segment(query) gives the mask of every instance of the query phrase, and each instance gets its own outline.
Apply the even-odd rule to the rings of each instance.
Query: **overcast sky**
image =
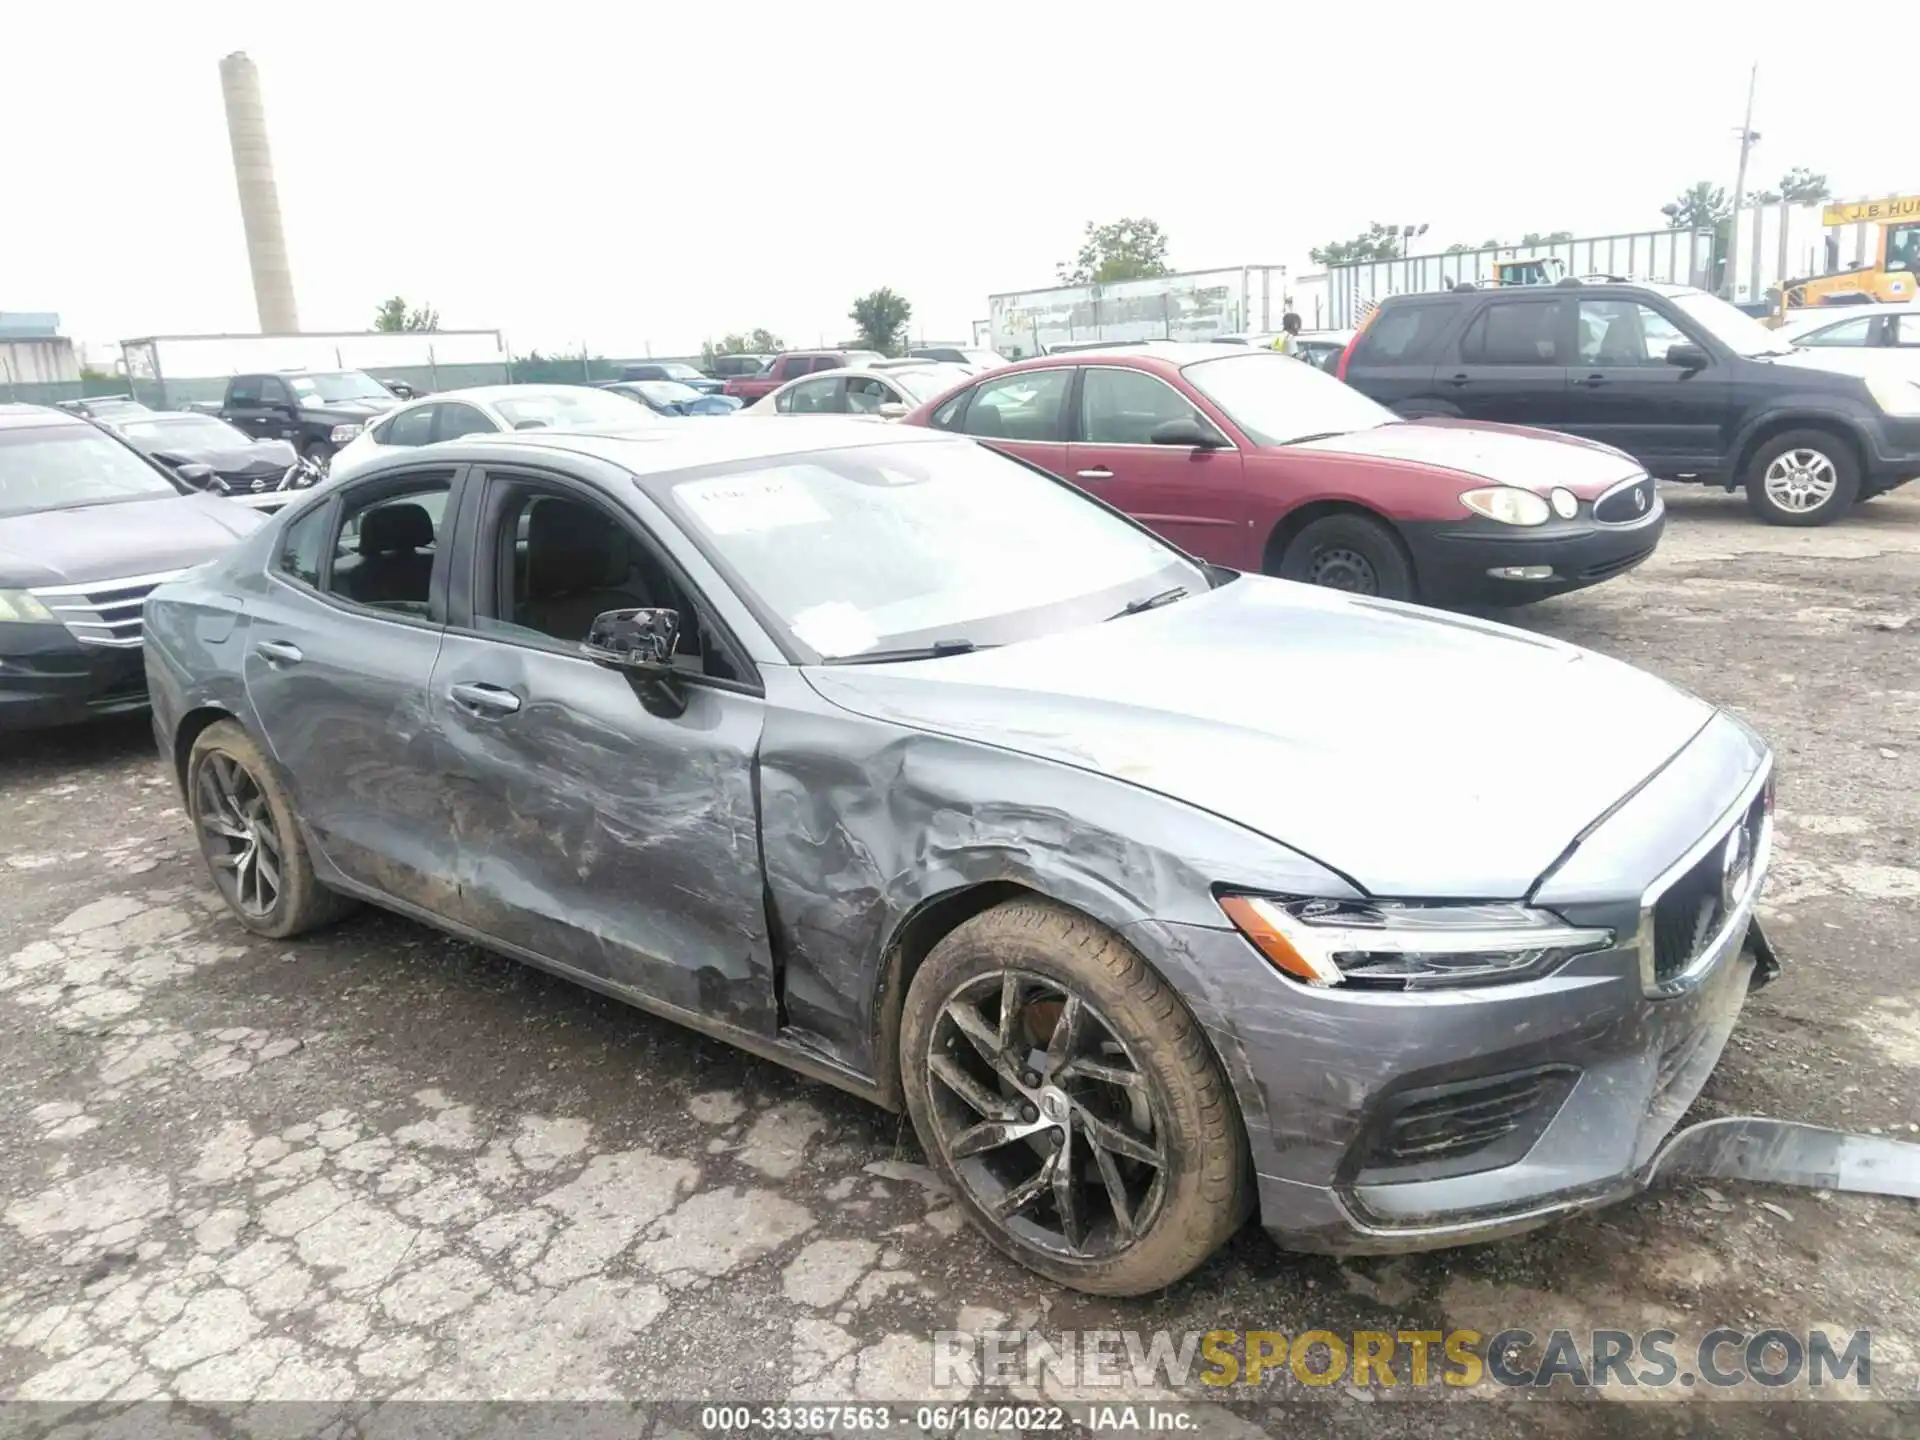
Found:
[[[1413,6],[1212,5],[705,3],[442,5],[295,4],[120,6],[14,5],[4,20],[5,159],[0,169],[0,310],[53,310],[80,340],[256,329],[216,66],[223,53],[243,48],[259,63],[302,327],[362,330],[388,294],[437,306],[444,327],[502,328],[515,349],[589,346],[601,354],[687,353],[705,337],[764,324],[796,345],[843,337],[853,296],[888,284],[912,301],[915,337],[967,338],[990,293],[1049,285],[1087,220],[1146,214],[1163,224],[1176,269],[1304,262],[1307,248],[1378,221],[1429,223],[1428,246],[1568,227],[1581,235],[1660,226],[1660,205],[1698,178],[1732,186],[1740,112],[1762,20],[1729,5]],[[1754,179],[1768,185],[1795,164],[1824,170],[1841,195],[1919,190],[1911,80],[1837,55],[1843,36],[1905,34],[1910,7],[1853,3],[1826,41],[1806,14],[1761,55]]]

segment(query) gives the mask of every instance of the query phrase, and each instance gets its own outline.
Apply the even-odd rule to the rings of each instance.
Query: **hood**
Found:
[[[396,397],[323,402],[312,406],[302,405],[299,412],[303,418],[330,419],[349,421],[362,420],[385,413],[405,402]]]
[[[887,665],[811,667],[804,673],[820,694],[838,706],[873,718],[1074,765],[1169,796],[1241,824],[1337,870],[1374,895],[1407,898],[1511,898],[1522,897],[1583,831],[1679,751],[1711,719],[1713,708],[1652,676],[1588,651],[1486,622],[1249,575],[1213,591],[1142,614],[968,655]]]
[[[1860,377],[1912,378],[1915,368],[1912,352],[1897,348],[1822,346],[1795,350],[1786,355],[1760,358],[1774,365],[1802,370]]]
[[[1297,450],[1315,450],[1440,467],[1492,483],[1528,489],[1543,494],[1559,485],[1589,499],[1622,480],[1643,473],[1643,467],[1624,452],[1598,443],[1520,427],[1487,425],[1444,419],[1431,419],[1387,425],[1288,447]]]
[[[263,515],[223,497],[195,494],[0,517],[0,589],[89,582],[172,572],[209,561],[265,522]]]
[[[155,455],[163,453],[193,463],[205,464],[223,476],[279,475],[295,462],[296,452],[289,442],[282,440],[262,440],[246,446],[214,447],[163,442],[146,452]]]

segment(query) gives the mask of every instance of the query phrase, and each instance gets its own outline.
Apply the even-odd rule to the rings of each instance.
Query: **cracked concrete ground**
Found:
[[[1679,1187],[1509,1243],[1427,1256],[1342,1262],[1285,1255],[1250,1228],[1191,1280],[1148,1301],[1096,1300],[1052,1287],[1008,1263],[965,1227],[900,1121],[818,1084],[426,929],[374,910],[292,945],[248,937],[216,903],[142,720],[6,742],[0,775],[0,1393],[25,1400],[263,1400],[929,1397],[929,1335],[942,1329],[1480,1329],[1666,1325],[1688,1336],[1718,1324],[1873,1329],[1877,1391],[1911,1397],[1920,1363],[1920,1214],[1907,1202],[1724,1185]],[[1780,842],[1765,911],[1790,968],[1754,1000],[1695,1116],[1755,1112],[1903,1135],[1920,1123],[1920,618],[1920,494],[1879,499],[1833,530],[1767,530],[1728,497],[1680,491],[1660,555],[1626,579],[1522,613],[1519,622],[1644,665],[1748,717],[1780,750]],[[1648,1407],[1595,1402],[1527,1408],[1527,1433],[1644,1433]],[[1449,1405],[1449,1433],[1514,1434],[1515,1405]],[[1370,1434],[1399,1423],[1376,1405],[1353,1409]],[[1414,1434],[1431,1430],[1426,1406],[1399,1407]],[[1793,1420],[1743,1411],[1758,1434]]]

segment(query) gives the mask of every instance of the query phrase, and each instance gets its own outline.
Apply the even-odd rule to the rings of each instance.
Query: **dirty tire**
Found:
[[[1153,1292],[1178,1281],[1207,1259],[1240,1226],[1252,1209],[1251,1168],[1238,1108],[1225,1075],[1201,1029],[1175,992],[1120,937],[1086,917],[1038,898],[1005,903],[965,921],[936,946],[915,975],[905,1000],[899,1043],[904,1096],[924,1151],[976,1228],[1005,1254],[1054,1281],[1085,1292],[1125,1297]],[[989,1214],[938,1141],[927,1055],[945,1006],[972,984],[1012,970],[1040,977],[1079,997],[1131,1053],[1153,1096],[1157,1136],[1167,1159],[1157,1212],[1133,1241],[1114,1253],[1083,1258],[1039,1248]]]
[[[236,722],[222,721],[209,726],[196,739],[189,756],[186,778],[186,805],[210,876],[233,916],[250,931],[273,938],[289,938],[334,921],[355,907],[352,901],[318,884],[290,802],[254,739]],[[278,850],[277,883],[271,904],[257,912],[238,901],[230,877],[216,871],[211,851],[221,845],[224,837],[210,835],[208,828],[210,801],[203,787],[210,779],[218,790],[218,773],[231,774],[234,766],[252,786],[248,799],[256,795],[260,804],[249,806],[259,823],[270,822]]]
[[[1762,443],[1750,458],[1741,477],[1751,513],[1768,524],[1805,527],[1825,525],[1843,517],[1855,503],[1860,487],[1860,465],[1852,446],[1836,434],[1826,430],[1806,429],[1784,432]],[[1769,476],[1776,464],[1796,455],[1816,457],[1831,476],[1832,492],[1813,508],[1793,509],[1770,491]]]
[[[1308,524],[1288,543],[1277,568],[1280,578],[1321,585],[1353,593],[1409,602],[1417,597],[1414,571],[1397,535],[1385,522],[1364,514],[1342,513],[1322,517]]]

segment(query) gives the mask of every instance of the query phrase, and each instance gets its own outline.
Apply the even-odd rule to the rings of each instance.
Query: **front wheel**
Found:
[[[1217,1059],[1179,997],[1116,935],[1085,918],[1038,899],[999,905],[965,922],[936,946],[911,982],[902,1019],[900,1058],[905,1098],[924,1151],[987,1239],[1012,1258],[1055,1281],[1090,1293],[1134,1296],[1166,1287],[1192,1271],[1235,1231],[1250,1209],[1250,1167],[1236,1106]]]
[[[1365,515],[1346,513],[1325,516],[1308,524],[1286,546],[1277,569],[1280,577],[1357,594],[1406,601],[1414,600],[1416,587],[1412,567],[1396,535],[1384,522]]]
[[[1744,481],[1750,511],[1768,524],[1806,527],[1828,524],[1842,517],[1854,503],[1860,487],[1859,465],[1850,446],[1833,433],[1817,430],[1800,430],[1773,437],[1758,448],[1747,465]]]

